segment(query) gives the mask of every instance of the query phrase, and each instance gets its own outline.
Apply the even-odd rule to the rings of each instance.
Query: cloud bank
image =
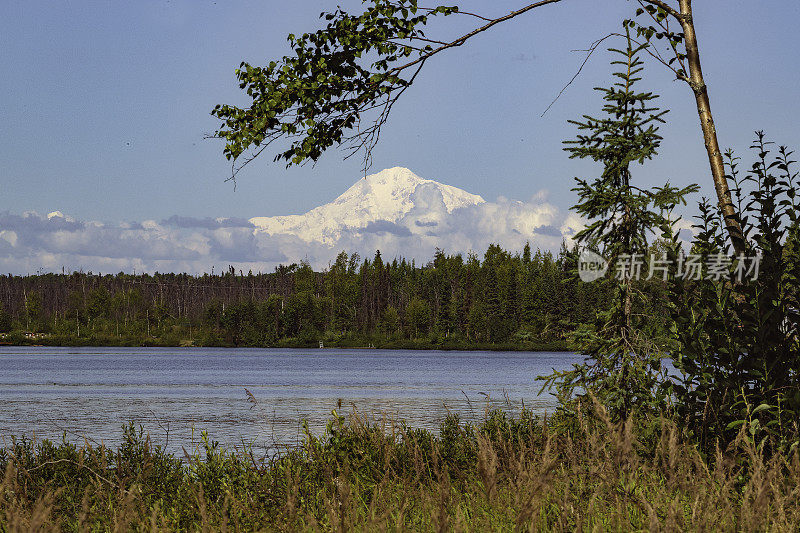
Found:
[[[581,225],[581,220],[573,214],[561,212],[546,200],[546,194],[538,194],[526,202],[504,199],[461,207],[448,212],[441,194],[422,194],[427,189],[421,188],[412,208],[398,220],[371,220],[359,227],[343,226],[337,230],[335,239],[303,237],[290,233],[268,233],[247,220],[235,218],[196,218],[175,215],[160,221],[148,220],[138,222],[110,223],[77,220],[58,211],[46,215],[30,212],[20,214],[0,213],[0,271],[17,274],[81,270],[106,273],[127,272],[178,272],[199,273],[225,270],[231,265],[244,271],[269,272],[277,265],[305,260],[322,270],[342,251],[357,252],[363,257],[370,257],[379,249],[384,258],[404,257],[421,263],[431,259],[436,247],[451,253],[483,253],[489,244],[496,243],[509,250],[519,250],[529,241],[534,249],[557,250],[563,239],[569,239]]]

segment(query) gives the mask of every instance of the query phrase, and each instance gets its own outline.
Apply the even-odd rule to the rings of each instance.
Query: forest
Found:
[[[184,274],[105,274],[86,272],[21,276],[0,275],[0,332],[4,343],[87,345],[300,346],[357,346],[453,348],[569,349],[571,335],[608,306],[612,279],[586,284],[576,274],[577,249],[563,245],[558,255],[525,247],[521,253],[508,251],[491,244],[482,257],[447,253],[438,249],[432,259],[422,266],[401,258],[385,260],[378,250],[372,259],[342,252],[326,270],[314,271],[308,263],[281,265],[268,274],[238,271],[232,266],[222,274],[195,276]],[[657,307],[663,289],[657,281],[643,282]],[[666,329],[653,318],[654,334],[664,336]],[[654,308],[652,317],[664,316]]]

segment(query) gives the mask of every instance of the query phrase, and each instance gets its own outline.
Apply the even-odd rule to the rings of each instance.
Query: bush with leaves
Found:
[[[700,442],[710,449],[719,442],[730,442],[744,424],[753,439],[774,446],[797,445],[797,420],[800,415],[800,345],[798,341],[798,283],[800,279],[800,248],[798,244],[798,174],[793,168],[792,152],[782,146],[775,152],[761,131],[753,144],[756,160],[742,178],[738,158],[728,150],[727,164],[746,242],[746,253],[732,258],[729,254],[732,248],[719,210],[703,200],[696,234],[689,259],[675,253],[674,258],[679,267],[699,258],[704,269],[697,280],[678,272],[671,278],[669,289],[678,347],[673,359],[682,375],[675,388],[681,414]],[[673,243],[677,243],[677,235],[672,235]]]

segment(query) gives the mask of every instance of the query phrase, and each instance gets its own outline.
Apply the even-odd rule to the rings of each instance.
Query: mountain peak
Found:
[[[394,182],[417,183],[431,180],[424,180],[418,176],[408,168],[398,166],[396,167],[388,168],[363,178],[368,181],[379,182]]]
[[[419,186],[426,185],[432,190],[438,190],[441,194],[448,213],[459,207],[484,203],[484,199],[478,195],[474,195],[460,189],[431,180],[422,178],[407,168],[403,167],[392,167],[371,175],[359,180],[344,193],[334,200],[333,204],[342,204],[357,201],[362,204],[367,203],[377,210],[373,214],[380,219],[393,221],[397,218],[407,213],[410,208],[409,202]]]
[[[308,241],[319,240],[330,244],[336,240],[344,228],[364,228],[377,221],[397,223],[413,210],[424,217],[424,210],[451,212],[458,208],[485,203],[483,198],[454,187],[420,177],[405,167],[392,167],[360,179],[332,202],[316,208],[302,215],[252,218],[251,222],[260,230],[272,234],[294,234]]]
[[[397,200],[402,196],[409,196],[419,184],[431,180],[424,180],[405,167],[393,167],[365,177],[357,181],[344,193],[334,200],[333,204],[338,204],[351,201],[357,198],[371,198],[383,203]]]

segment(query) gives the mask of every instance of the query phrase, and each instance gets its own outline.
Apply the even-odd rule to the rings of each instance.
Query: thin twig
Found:
[[[22,470],[27,473],[35,471],[46,466],[63,463],[73,464],[74,465],[85,469],[103,481],[119,489],[123,488],[118,484],[99,474],[87,466],[70,459],[55,459],[57,460],[47,461],[29,469],[23,467]]]
[[[593,42],[587,50],[572,50],[575,51],[581,51],[588,52],[584,60],[575,74],[565,86],[560,91],[554,99],[547,107],[540,116],[543,117],[558,100],[572,83],[576,80],[593,54],[602,42],[611,37],[618,34],[613,33],[607,35],[604,37]]]

